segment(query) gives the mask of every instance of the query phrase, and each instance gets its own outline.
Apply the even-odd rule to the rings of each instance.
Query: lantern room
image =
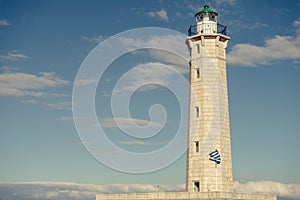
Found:
[[[218,32],[217,21],[218,13],[210,9],[208,5],[205,5],[203,9],[197,13],[195,14],[196,20],[197,29],[197,33],[208,34],[216,33]]]

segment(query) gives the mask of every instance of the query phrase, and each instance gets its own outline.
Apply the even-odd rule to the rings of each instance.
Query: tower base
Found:
[[[233,193],[217,192],[164,192],[162,193],[141,193],[119,194],[100,194],[96,195],[96,200],[277,200],[277,196],[275,195],[267,195],[253,194],[237,193],[231,192]]]

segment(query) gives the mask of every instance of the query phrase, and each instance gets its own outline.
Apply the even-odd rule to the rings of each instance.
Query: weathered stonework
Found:
[[[226,55],[225,53],[229,37],[219,34],[200,34],[188,37],[187,42],[189,47],[191,56],[190,69],[190,82],[191,86],[189,126],[189,144],[187,154],[186,179],[186,189],[189,193],[197,191],[202,192],[217,191],[228,192],[232,192],[232,165],[231,156],[230,133],[229,123],[228,102],[226,64]],[[221,157],[221,162],[218,166],[213,162],[209,160],[209,155],[201,156],[201,147],[208,139],[211,144],[217,143],[209,148],[210,152],[217,148],[220,153]],[[218,119],[214,122],[220,126],[221,133],[218,138],[212,136],[211,138],[207,136],[208,132],[212,125],[212,120]],[[219,107],[221,104],[223,109],[217,110],[219,112],[213,112],[214,106]],[[199,106],[200,114],[195,113],[197,108]],[[212,99],[213,95],[216,99],[213,106]],[[212,115],[219,115],[223,117],[215,117]],[[194,185],[197,181],[197,186]],[[195,101],[193,97],[196,97]],[[198,147],[195,147],[196,143]],[[204,141],[205,136],[206,140]]]
[[[261,195],[249,194],[235,193],[213,192],[170,192],[166,193],[142,193],[120,194],[101,194],[97,195],[96,200],[151,200],[203,200],[257,200],[277,200],[276,196],[272,195]]]

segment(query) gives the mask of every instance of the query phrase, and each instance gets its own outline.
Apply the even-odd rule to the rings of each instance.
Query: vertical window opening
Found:
[[[193,184],[193,191],[196,192],[200,192],[200,182],[198,181],[194,181]]]
[[[196,44],[197,48],[197,52],[199,55],[200,51],[200,45],[198,44]]]
[[[200,77],[200,69],[198,67],[196,70],[196,78],[199,79]]]
[[[200,112],[199,107],[194,108],[196,109],[196,118],[199,118],[200,116]]]
[[[199,153],[199,141],[195,141],[195,153]]]

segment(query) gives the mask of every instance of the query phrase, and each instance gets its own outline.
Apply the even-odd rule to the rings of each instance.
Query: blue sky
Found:
[[[300,184],[300,162],[297,155],[300,151],[299,143],[300,117],[300,89],[300,1],[295,0],[281,1],[249,1],[233,0],[189,1],[185,0],[173,1],[160,0],[140,1],[136,0],[128,1],[0,1],[0,161],[0,182],[71,182],[89,184],[110,184],[114,183],[129,184],[183,184],[185,180],[185,155],[170,166],[158,171],[144,174],[128,174],[108,168],[95,159],[86,151],[79,138],[72,117],[72,90],[74,81],[81,64],[90,51],[100,42],[120,32],[135,28],[148,27],[158,27],[169,28],[187,35],[188,26],[194,24],[194,15],[206,2],[219,13],[219,22],[227,26],[227,33],[231,38],[227,51],[228,80],[234,180],[242,182],[249,181],[270,181],[286,184]],[[178,103],[172,94],[163,88],[142,89],[136,93],[131,103],[131,110],[133,118],[142,125],[149,121],[148,110],[151,105],[159,103],[164,106],[169,118],[160,138],[152,138],[150,146],[143,140],[132,140],[120,132],[111,121],[110,102],[107,98],[119,77],[133,66],[142,63],[148,64],[148,70],[154,68],[151,64],[159,62],[166,64],[171,63],[150,53],[142,51],[122,56],[113,63],[98,86],[96,97],[96,108],[98,117],[105,126],[108,137],[121,147],[134,152],[149,151],[162,146],[173,136],[167,133],[173,133],[178,125]],[[187,78],[188,67],[180,66],[182,74]],[[127,123],[126,119],[120,119],[121,123]]]

